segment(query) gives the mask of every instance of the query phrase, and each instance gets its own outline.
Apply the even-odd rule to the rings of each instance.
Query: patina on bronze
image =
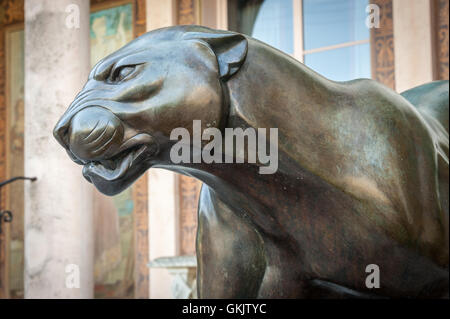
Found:
[[[261,298],[448,297],[448,260],[448,82],[431,83],[406,92],[402,96],[372,80],[362,79],[341,83],[328,80],[287,55],[259,41],[240,34],[194,26],[180,26],[157,30],[146,34],[99,62],[93,69],[85,86],[55,127],[54,135],[75,162],[83,165],[83,175],[102,192],[111,195],[124,190],[150,167],[160,167],[195,177],[204,182],[200,200],[197,248],[199,293],[202,298]],[[168,140],[171,130],[180,126],[192,130],[193,120],[201,120],[202,124],[219,128],[279,128],[279,169],[273,176],[258,174],[258,164],[173,164],[168,156],[174,141]],[[369,289],[366,285],[366,265],[377,264],[380,270],[380,289]]]

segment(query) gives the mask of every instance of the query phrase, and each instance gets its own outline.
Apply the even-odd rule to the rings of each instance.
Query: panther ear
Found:
[[[248,48],[248,43],[246,37],[238,33],[222,32],[218,31],[217,33],[197,32],[190,32],[184,35],[183,39],[196,39],[207,43],[208,45],[216,55],[219,67],[220,78],[226,81],[227,80],[238,71],[245,60]]]

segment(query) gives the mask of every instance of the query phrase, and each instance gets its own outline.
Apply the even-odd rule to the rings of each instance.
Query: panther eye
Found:
[[[128,76],[135,70],[135,66],[131,66],[127,65],[129,66],[124,66],[120,67],[115,70],[114,71],[111,77],[111,81],[114,82],[119,82],[123,80]]]

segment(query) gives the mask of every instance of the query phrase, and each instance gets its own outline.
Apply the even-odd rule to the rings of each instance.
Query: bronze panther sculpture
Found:
[[[199,295],[203,298],[260,298],[448,297],[449,260],[448,211],[448,82],[434,82],[411,90],[400,95],[372,80],[362,79],[339,83],[324,78],[289,56],[257,40],[240,34],[195,26],[179,26],[156,30],[143,35],[98,63],[93,69],[85,86],[55,127],[54,135],[75,162],[83,165],[83,175],[102,192],[111,195],[124,190],[150,167],[160,167],[195,177],[204,182],[200,198],[197,246]],[[279,128],[279,164],[276,174],[262,176],[258,171],[259,164],[239,163],[229,164],[211,163],[174,164],[168,155],[175,142],[169,139],[171,130],[180,127],[192,130],[193,120],[202,120],[202,127],[231,128]],[[366,286],[366,265],[376,264],[380,271],[380,287],[371,289]]]

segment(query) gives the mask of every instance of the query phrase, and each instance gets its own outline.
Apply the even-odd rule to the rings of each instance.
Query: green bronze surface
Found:
[[[54,135],[75,162],[83,166],[83,175],[104,194],[116,194],[130,185],[150,167],[160,167],[191,176],[205,182],[200,195],[197,246],[199,296],[203,298],[315,298],[448,297],[449,260],[448,213],[448,81],[431,83],[399,94],[372,80],[362,79],[346,82],[333,82],[319,75],[291,57],[257,40],[240,34],[194,26],[179,26],[149,32],[99,62],[93,69],[85,86],[55,127]],[[171,161],[170,150],[175,142],[168,139],[173,128],[187,128],[192,134],[193,120],[200,120],[204,128],[278,128],[278,171],[274,174],[259,174],[259,164],[243,163],[207,163],[176,164]],[[367,288],[366,266],[376,264],[380,271],[380,288]]]

